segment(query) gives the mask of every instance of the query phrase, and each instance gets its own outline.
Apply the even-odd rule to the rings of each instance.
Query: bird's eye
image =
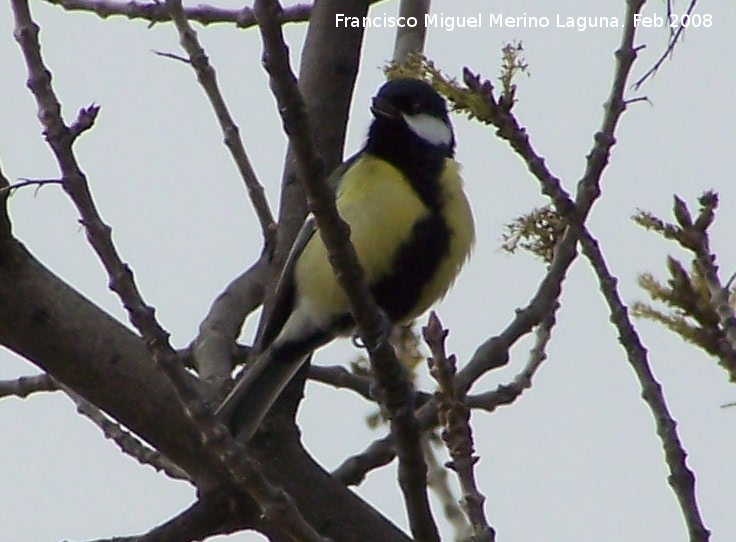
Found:
[[[418,101],[414,101],[410,103],[409,108],[409,112],[413,114],[421,111],[422,107],[421,103]]]

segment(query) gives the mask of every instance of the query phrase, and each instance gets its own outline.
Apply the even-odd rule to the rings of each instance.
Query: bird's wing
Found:
[[[294,307],[294,299],[295,291],[293,278],[296,261],[306,245],[316,231],[316,222],[311,212],[305,219],[289,252],[277,284],[273,299],[273,304],[262,330],[260,339],[261,351],[269,346],[279,334]]]
[[[283,352],[271,348],[294,308],[295,298],[294,276],[296,264],[305,247],[316,231],[316,221],[310,213],[305,219],[291,247],[280,276],[274,294],[272,307],[262,328],[259,344],[260,355],[248,368],[217,410],[216,416],[228,426],[234,435],[243,433],[242,439],[246,441],[251,437],[272,404],[297,371],[308,358],[309,352],[287,352],[292,355],[286,360]],[[328,180],[333,190],[337,191],[340,179],[358,157],[358,153],[335,170]]]
[[[280,276],[274,294],[272,307],[262,328],[260,339],[260,351],[264,351],[275,339],[281,331],[286,321],[294,308],[294,273],[296,264],[305,247],[316,231],[316,220],[310,212],[306,217],[291,247]],[[333,190],[338,193],[340,181],[344,174],[357,159],[361,153],[356,153],[333,171],[327,181]]]

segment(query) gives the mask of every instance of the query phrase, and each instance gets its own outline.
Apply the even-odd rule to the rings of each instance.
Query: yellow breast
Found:
[[[409,239],[415,224],[430,214],[429,210],[400,171],[385,161],[370,155],[363,155],[346,171],[337,196],[337,208],[341,215],[351,226],[351,238],[369,286],[374,285],[393,271],[396,254]],[[442,213],[450,233],[448,250],[429,281],[422,288],[414,310],[406,316],[405,321],[416,318],[447,292],[470,252],[474,237],[474,226],[469,204],[463,192],[458,163],[448,159],[440,179],[443,204]],[[315,234],[306,245],[296,264],[295,275],[297,298],[315,312],[332,314],[349,311],[347,298],[335,277],[327,258],[326,250],[319,236]]]

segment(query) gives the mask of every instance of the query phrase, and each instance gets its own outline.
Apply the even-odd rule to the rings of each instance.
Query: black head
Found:
[[[407,137],[417,138],[420,145],[436,148],[448,156],[452,155],[455,143],[452,127],[448,114],[445,100],[427,83],[413,78],[398,78],[387,82],[379,90],[373,100],[371,110],[376,120],[373,124],[382,124],[385,128],[406,133]]]
[[[404,78],[390,80],[382,86],[373,100],[371,110],[375,118],[371,125],[364,151],[379,157],[397,167],[406,177],[429,208],[438,209],[441,203],[439,179],[445,165],[445,160],[454,156],[455,141],[445,101],[429,84],[415,79]]]

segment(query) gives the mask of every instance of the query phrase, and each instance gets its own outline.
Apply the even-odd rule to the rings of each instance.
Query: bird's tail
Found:
[[[255,432],[273,404],[300,368],[310,356],[285,356],[277,349],[269,348],[260,355],[258,359],[245,370],[241,378],[217,410],[216,417],[229,428],[233,436],[244,442],[249,441]]]

